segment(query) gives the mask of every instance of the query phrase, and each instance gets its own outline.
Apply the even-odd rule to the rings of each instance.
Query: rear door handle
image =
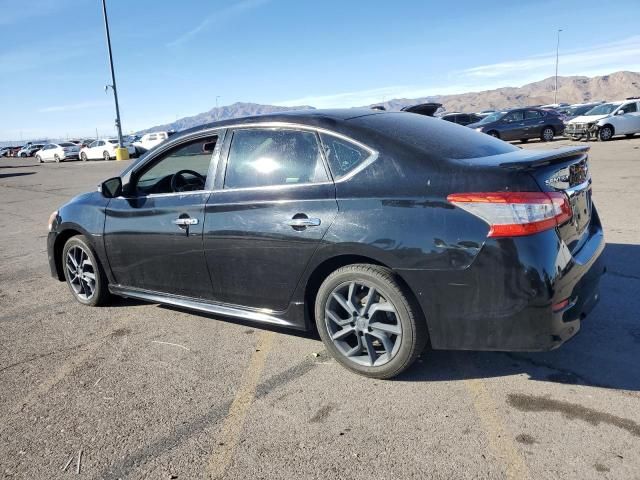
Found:
[[[178,226],[184,226],[197,225],[198,223],[198,219],[194,218],[180,218],[173,220],[173,222],[172,223]]]
[[[301,227],[318,226],[321,224],[321,220],[318,218],[292,218],[287,224],[293,227]]]

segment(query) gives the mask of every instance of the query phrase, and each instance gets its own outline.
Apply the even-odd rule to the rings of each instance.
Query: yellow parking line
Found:
[[[245,371],[240,387],[231,405],[228,413],[216,438],[216,447],[209,461],[209,474],[212,479],[222,478],[232,460],[235,449],[239,441],[248,411],[255,397],[257,387],[267,356],[270,351],[274,334],[270,332],[262,332],[259,338],[254,352]]]
[[[492,398],[483,381],[475,378],[462,381],[469,392],[476,412],[487,434],[489,446],[495,456],[502,462],[504,471],[508,479],[521,480],[526,480],[531,478],[529,470],[523,458],[509,433],[498,415],[498,407]],[[463,372],[469,373],[468,377],[473,377],[473,367],[460,365]]]

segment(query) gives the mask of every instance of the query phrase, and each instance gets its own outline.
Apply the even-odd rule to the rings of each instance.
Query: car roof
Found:
[[[311,126],[330,129],[340,123],[360,117],[376,115],[385,115],[402,113],[409,114],[405,112],[393,112],[377,110],[373,110],[368,108],[351,108],[349,109],[314,109],[298,110],[236,118],[223,120],[202,125],[178,132],[176,135],[182,136],[187,134],[218,127],[222,128],[226,126],[259,123],[281,122],[286,123],[294,123],[302,125]],[[152,133],[161,133],[159,132],[149,132]]]

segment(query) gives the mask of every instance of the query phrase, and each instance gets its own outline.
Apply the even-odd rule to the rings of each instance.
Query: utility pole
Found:
[[[558,29],[557,32],[557,47],[556,54],[555,75],[555,87],[554,102],[556,105],[558,101],[557,97],[558,89],[558,72],[559,52],[560,32],[562,32],[562,29]]]
[[[112,52],[106,5],[106,0],[102,0],[103,13],[108,51],[112,83],[111,87],[113,91],[115,104],[116,116],[116,124],[118,135],[118,150],[116,156],[118,160],[123,154],[122,150],[127,150],[122,148],[123,142],[122,131],[118,99],[115,74],[113,62]],[[128,158],[128,154],[124,154],[124,159]]]

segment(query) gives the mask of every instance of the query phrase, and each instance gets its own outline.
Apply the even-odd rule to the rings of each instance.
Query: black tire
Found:
[[[20,158],[25,158],[27,157],[26,153],[21,153],[20,156]]]
[[[59,156],[56,153],[54,156],[54,159],[56,163],[60,163],[60,161],[61,161]]]
[[[85,152],[81,152],[80,155],[80,157],[81,161],[86,162],[88,160],[87,156]]]
[[[39,163],[43,163],[43,161],[41,157],[39,156],[41,155],[36,155],[36,159]]]
[[[494,130],[492,130],[486,133],[491,136],[496,138],[500,138],[500,136],[498,132]]]
[[[327,349],[336,360],[346,368],[364,376],[380,379],[388,379],[396,376],[408,368],[423,351],[428,339],[426,323],[420,310],[409,297],[390,270],[381,266],[366,264],[353,264],[340,268],[329,275],[319,288],[315,302],[315,318],[318,331]],[[380,365],[375,365],[377,360],[368,365],[357,363],[340,350],[331,338],[330,328],[331,322],[325,312],[329,307],[334,291],[354,283],[374,288],[380,305],[381,296],[385,298],[383,305],[392,304],[394,320],[401,329],[399,338],[394,339],[399,344],[393,348],[392,356]],[[365,336],[373,337],[365,331],[357,334],[352,328],[352,335],[360,335],[363,340]],[[356,310],[365,302],[368,297],[358,299]],[[359,317],[349,325],[353,326],[365,317]],[[365,315],[368,326],[369,316]],[[378,360],[382,360],[385,355],[381,355]],[[371,313],[372,320],[376,313]],[[358,340],[358,345],[365,341]]]
[[[598,140],[601,141],[609,141],[613,137],[614,133],[613,127],[609,125],[605,125],[598,130]]]
[[[529,139],[525,138],[524,139],[520,139],[520,142],[523,143],[527,143]]]
[[[540,136],[540,140],[546,142],[552,141],[555,135],[555,130],[550,126],[545,126],[541,131]]]
[[[108,151],[104,151],[103,153],[103,157],[105,161],[110,161],[111,158],[109,153]]]
[[[90,306],[100,306],[106,304],[109,299],[110,295],[108,288],[108,280],[103,268],[89,245],[85,236],[81,235],[77,235],[68,239],[63,248],[61,262],[66,282],[75,299],[80,303]],[[95,279],[94,287],[92,295],[87,298],[83,298],[76,290],[72,284],[72,280],[71,273],[67,267],[67,260],[69,251],[75,248],[78,248],[85,252],[90,261]]]

